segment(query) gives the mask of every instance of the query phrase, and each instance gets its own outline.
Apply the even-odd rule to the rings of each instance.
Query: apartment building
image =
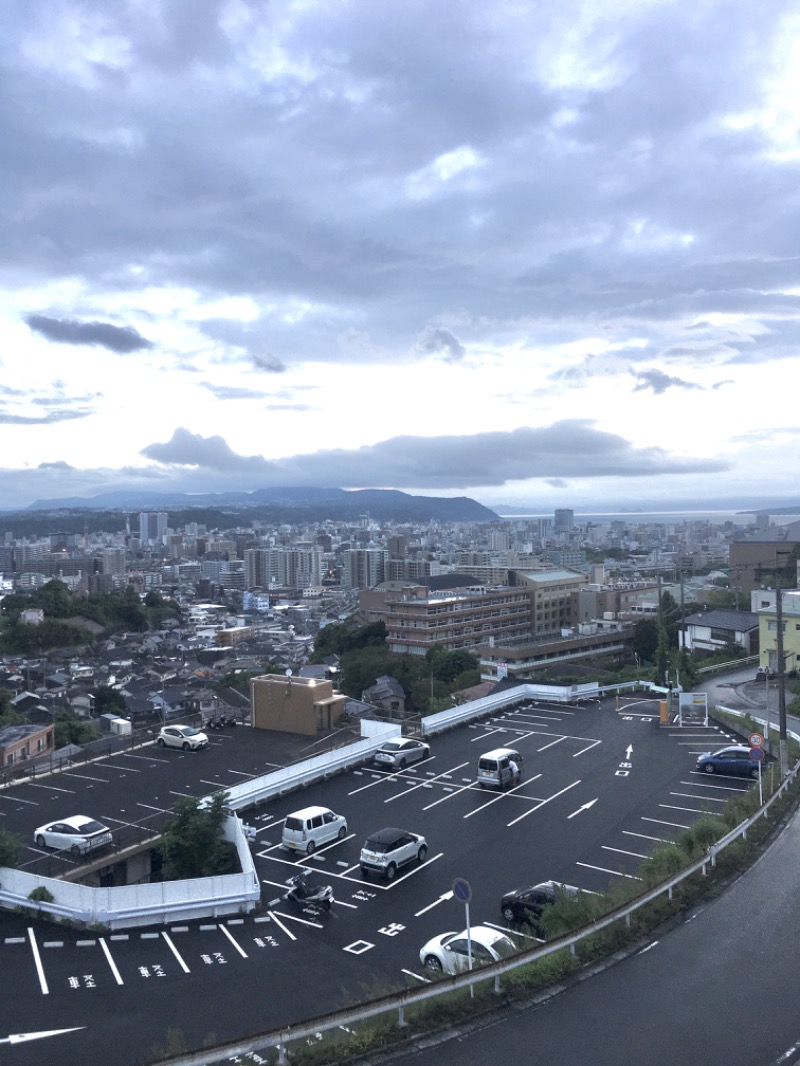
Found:
[[[532,598],[532,638],[537,639],[560,635],[577,624],[577,602],[574,594],[586,583],[586,576],[582,572],[568,569],[556,569],[536,571],[522,571],[516,570],[511,572],[511,584],[518,589],[527,589]]]
[[[531,639],[531,596],[527,590],[506,587],[480,588],[460,591],[432,592],[427,586],[417,586],[386,597],[384,619],[387,631],[387,645],[392,652],[423,655],[434,645],[440,645],[448,650],[468,649],[491,640],[513,643]]]

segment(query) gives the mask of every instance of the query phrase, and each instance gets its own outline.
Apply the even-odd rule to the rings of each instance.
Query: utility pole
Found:
[[[781,781],[788,775],[788,749],[785,678],[784,642],[783,625],[782,590],[778,581],[776,579],[776,645],[779,717],[779,756]]]

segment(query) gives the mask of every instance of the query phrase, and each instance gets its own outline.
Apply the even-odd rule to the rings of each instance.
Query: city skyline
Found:
[[[800,277],[796,247],[800,112],[796,70],[800,23],[789,0],[769,0],[757,9],[730,2],[476,4],[252,3],[247,0],[205,0],[197,7],[165,2],[11,0],[4,12],[0,62],[11,107],[0,117],[7,150],[0,293],[0,511],[26,507],[37,500],[96,495],[122,488],[201,493],[283,486],[393,488],[414,494],[469,496],[493,509],[602,511],[781,506],[795,503],[799,432],[794,412]]]

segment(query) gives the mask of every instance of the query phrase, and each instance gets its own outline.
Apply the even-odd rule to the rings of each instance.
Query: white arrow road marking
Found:
[[[16,1044],[30,1041],[64,1034],[80,1030],[87,1027],[76,1027],[72,1028],[19,1034],[10,1034],[8,1037],[0,1038],[0,1044]]]
[[[632,755],[633,749],[632,745],[629,744],[626,750],[626,757],[627,761],[630,761]]]
[[[586,803],[580,807],[567,817],[571,819],[578,814],[589,809],[596,803],[598,798],[593,799],[593,800]]]
[[[414,916],[417,917],[425,913],[436,906],[445,901],[452,899],[454,894],[453,891],[449,891],[442,895],[436,900],[421,910],[415,913]]]

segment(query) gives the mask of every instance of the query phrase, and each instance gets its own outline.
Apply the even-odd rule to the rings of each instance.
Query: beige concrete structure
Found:
[[[251,679],[251,699],[252,725],[257,728],[312,735],[317,732],[332,729],[344,713],[347,696],[334,692],[332,682],[328,680],[271,674]]]

